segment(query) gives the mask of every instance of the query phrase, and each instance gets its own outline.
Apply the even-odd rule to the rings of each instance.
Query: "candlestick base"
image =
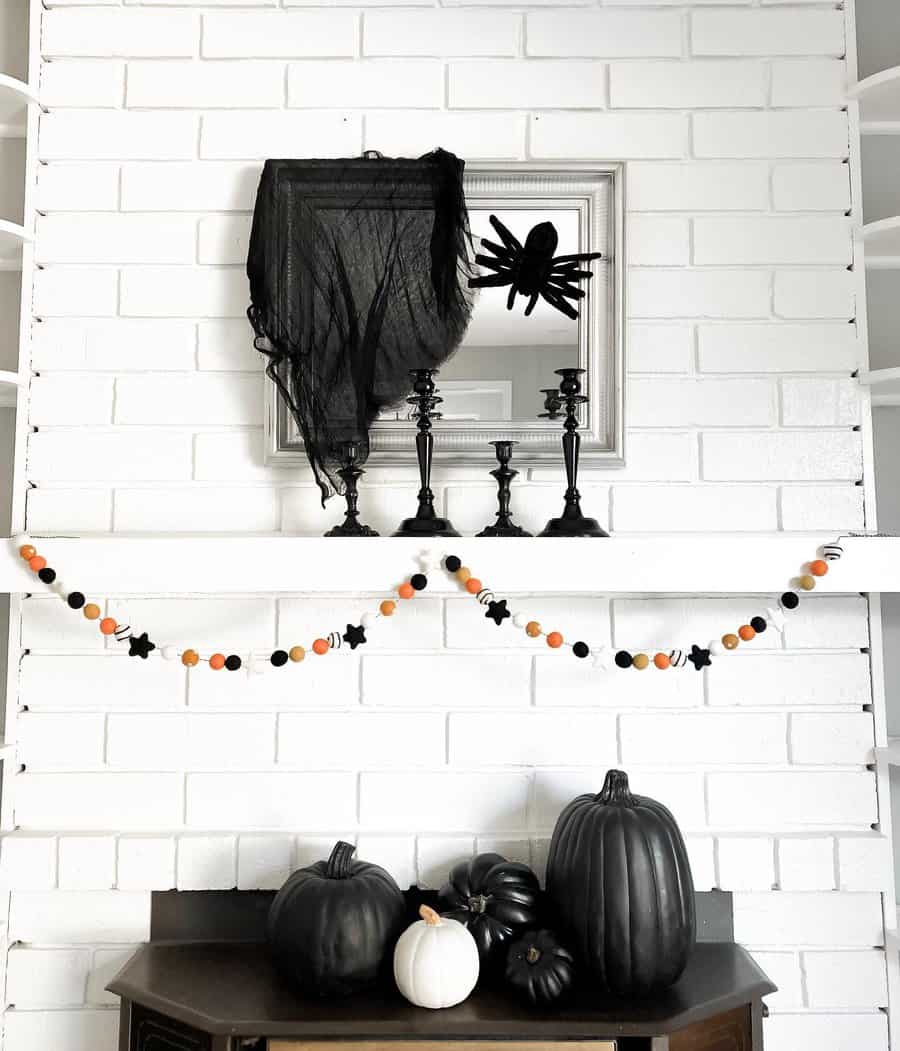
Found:
[[[343,523],[332,528],[323,535],[326,537],[378,537],[380,534],[375,530],[348,517]]]
[[[608,538],[609,534],[602,528],[597,520],[583,515],[579,506],[573,505],[565,509],[561,517],[552,519],[548,522],[546,527],[537,535],[540,537],[589,537]]]
[[[478,537],[531,537],[534,535],[515,524],[503,525],[497,524],[488,526],[476,535]]]
[[[450,520],[433,515],[421,517],[417,515],[402,522],[392,536],[399,537],[419,538],[432,537],[457,537],[461,535],[453,526]]]

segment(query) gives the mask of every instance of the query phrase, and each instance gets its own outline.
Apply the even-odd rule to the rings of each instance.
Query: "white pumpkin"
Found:
[[[404,997],[416,1006],[431,1008],[444,1008],[454,1006],[467,998],[476,985],[479,974],[479,958],[476,943],[466,927],[455,920],[441,917],[437,912],[423,904],[418,911],[422,919],[412,924],[399,938],[394,953],[394,975],[397,986]]]

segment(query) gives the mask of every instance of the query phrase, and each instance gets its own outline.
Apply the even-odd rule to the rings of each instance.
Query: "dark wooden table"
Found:
[[[709,1051],[762,1051],[762,997],[776,990],[745,950],[731,943],[699,943],[684,975],[674,987],[648,1000],[597,999],[573,1002],[553,1013],[527,1010],[503,992],[478,989],[467,1001],[453,1008],[437,1011],[412,1007],[396,991],[382,990],[336,1002],[304,1000],[277,977],[264,945],[243,943],[154,942],[140,949],[107,988],[122,997],[120,1051],[313,1051],[327,1040],[332,1046],[321,1051],[347,1051],[407,1051],[395,1045],[405,1041],[430,1051],[438,1041],[458,1041],[454,1051],[483,1051],[483,1044],[506,1040],[528,1051]]]

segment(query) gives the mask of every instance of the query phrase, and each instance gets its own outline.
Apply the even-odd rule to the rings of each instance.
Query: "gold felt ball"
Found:
[[[812,591],[816,585],[816,580],[811,574],[804,574],[799,577],[797,583],[800,588],[805,591]]]
[[[289,651],[289,659],[294,662],[299,662],[303,661],[306,652],[304,648],[298,645],[299,646],[293,646]]]
[[[467,566],[462,566],[456,571],[455,575],[458,581],[463,584],[466,584],[472,576],[471,570]]]
[[[542,630],[540,624],[536,621],[529,621],[527,624],[525,629],[528,636],[534,638],[540,636]]]
[[[740,640],[737,635],[729,633],[724,635],[721,640],[724,647],[728,650],[733,650],[737,648]]]
[[[650,661],[648,655],[644,653],[638,653],[633,656],[632,665],[636,670],[645,670],[649,665]]]

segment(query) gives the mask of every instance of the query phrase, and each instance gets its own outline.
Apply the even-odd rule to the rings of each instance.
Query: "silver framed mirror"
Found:
[[[590,263],[594,278],[580,284],[587,294],[578,304],[578,320],[571,320],[541,299],[529,317],[524,317],[525,300],[520,296],[511,310],[507,309],[508,288],[485,288],[477,292],[471,323],[462,344],[437,377],[444,417],[436,426],[435,464],[494,463],[493,439],[517,440],[517,468],[560,463],[560,423],[537,418],[544,408],[540,389],[557,385],[554,369],[569,366],[584,367],[583,388],[590,400],[580,420],[582,464],[609,467],[624,466],[624,365],[625,343],[624,232],[625,199],[624,163],[574,163],[471,163],[466,166],[465,187],[475,250],[482,236],[497,240],[487,220],[495,214],[522,242],[533,225],[550,219],[560,235],[556,255],[600,251],[603,257]],[[302,466],[307,463],[299,430],[271,381],[265,383],[266,463],[272,466]],[[383,414],[371,429],[369,465],[415,465],[414,426],[403,404]]]

